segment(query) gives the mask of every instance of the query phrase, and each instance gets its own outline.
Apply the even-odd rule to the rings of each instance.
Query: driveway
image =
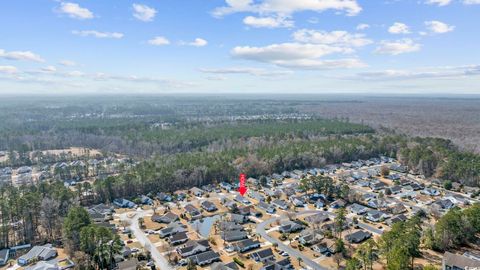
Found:
[[[149,212],[138,209],[136,212],[131,212],[125,213],[120,215],[121,220],[125,220],[130,222],[130,228],[135,237],[139,242],[146,250],[150,251],[152,258],[159,269],[164,270],[172,270],[174,269],[168,262],[166,258],[162,255],[140,227],[139,224],[139,219],[145,216]],[[128,217],[129,213],[134,215],[132,217]]]

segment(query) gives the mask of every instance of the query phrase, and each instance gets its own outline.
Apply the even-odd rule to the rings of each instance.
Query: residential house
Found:
[[[186,233],[187,232],[179,232],[174,234],[169,237],[169,241],[171,245],[176,245],[184,243],[188,241],[189,239]]]
[[[204,191],[201,189],[197,187],[194,187],[189,190],[191,194],[192,194],[197,197],[202,197],[204,195]]]
[[[241,230],[234,230],[230,231],[225,231],[221,232],[221,239],[228,242],[236,241],[240,240],[245,239],[247,238],[247,234],[245,231]]]
[[[283,221],[282,221],[279,228],[279,232],[284,233],[290,233],[299,231],[304,229],[305,226],[300,222],[297,221],[285,220]]]
[[[330,255],[335,252],[330,248],[328,247],[326,243],[320,243],[316,244],[311,247],[313,251],[317,252],[323,255],[330,256]]]
[[[400,215],[395,216],[391,218],[386,221],[387,225],[392,226],[393,226],[394,223],[406,221],[407,219],[407,218],[404,214],[400,214]]]
[[[370,185],[370,188],[373,190],[371,191],[377,192],[381,190],[383,190],[388,187],[387,186],[385,183],[381,182],[376,182],[378,183],[374,183]]]
[[[468,257],[464,255],[461,255],[448,252],[445,252],[443,257],[442,264],[442,270],[463,270],[476,269],[480,269],[480,260],[478,260]]]
[[[35,246],[27,253],[23,255],[17,259],[17,262],[20,266],[24,266],[38,260],[45,261],[49,260],[57,256],[57,252],[55,248],[53,248],[51,244],[45,244],[47,245],[39,246]]]
[[[114,199],[113,204],[120,208],[136,208],[136,204],[131,201],[121,198],[119,199]]]
[[[160,230],[159,231],[159,236],[162,238],[167,237],[180,232],[184,232],[187,230],[186,227],[186,226],[179,222],[175,222],[171,223],[166,227]]]
[[[231,263],[226,264],[219,262],[213,263],[210,268],[210,270],[240,270],[236,263],[232,261],[233,262],[229,262]]]
[[[348,210],[349,209],[351,213],[353,213],[357,215],[362,215],[366,213],[370,208],[364,206],[356,203],[352,204],[353,205],[348,206]]]
[[[289,207],[288,203],[285,201],[281,199],[277,199],[272,202],[273,204],[274,205],[279,208],[283,210],[287,210]]]
[[[157,192],[156,199],[159,200],[161,202],[171,202],[172,200],[172,196],[168,194],[163,192],[159,192],[158,194]]]
[[[226,190],[226,191],[230,191],[233,190],[233,186],[230,183],[226,182],[221,182],[220,185],[220,187]]]
[[[179,216],[171,212],[168,212],[161,216],[156,214],[155,214],[151,217],[152,221],[160,223],[170,224],[171,223],[179,220]]]
[[[371,233],[360,230],[346,236],[346,240],[351,243],[355,243],[357,244],[362,242],[370,238],[371,238],[372,234]]]
[[[392,214],[394,215],[398,215],[407,212],[407,209],[403,203],[398,203],[393,205],[389,207],[388,207],[387,211]]]
[[[423,194],[431,196],[439,196],[440,194],[440,192],[436,189],[428,187],[424,188],[421,192]]]
[[[335,201],[330,204],[330,208],[335,209],[337,209],[342,208],[346,206],[346,202],[342,199],[339,199]]]
[[[451,200],[447,199],[440,199],[436,201],[432,204],[433,209],[434,208],[437,208],[439,210],[448,210],[454,207],[454,203]]]
[[[231,245],[234,247],[234,250],[239,252],[242,253],[258,248],[262,245],[261,244],[259,241],[247,238],[247,239],[236,242]]]
[[[449,200],[454,204],[457,205],[468,205],[470,204],[470,200],[467,198],[463,196],[455,194],[450,194],[452,195],[446,196],[443,198]]]
[[[376,209],[386,208],[387,206],[387,204],[385,200],[377,199],[373,199],[369,201],[368,200],[367,205],[370,207]]]
[[[263,201],[260,201],[257,205],[260,209],[264,210],[266,213],[271,214],[275,213],[276,210],[275,207],[270,204],[267,203]]]
[[[143,195],[140,198],[140,202],[145,205],[153,205],[153,201],[150,197]]]
[[[248,217],[245,216],[245,215],[230,213],[229,216],[229,220],[238,224],[242,224],[248,221]]]
[[[320,224],[326,222],[324,221],[329,221],[330,219],[329,215],[327,213],[321,212],[322,213],[318,213],[310,215],[304,218],[307,223],[314,224]]]
[[[253,206],[242,206],[237,208],[238,214],[245,216],[252,215],[256,215],[256,212]]]
[[[200,253],[191,257],[190,259],[198,265],[200,266],[204,266],[210,264],[214,262],[220,261],[220,256],[219,254],[215,252],[210,250],[202,253]]]
[[[296,207],[302,207],[306,204],[305,203],[302,197],[296,196],[290,196],[289,199],[292,204]]]
[[[213,212],[217,210],[217,208],[215,204],[210,201],[206,201],[208,200],[201,202],[201,207],[205,210],[209,212]]]
[[[208,240],[199,240],[193,241],[195,240],[190,240],[183,246],[176,249],[178,254],[182,257],[184,258],[192,256],[196,254],[202,253],[208,251],[206,250],[210,250],[210,246],[208,242]]]
[[[263,263],[274,260],[275,258],[275,257],[271,248],[267,248],[250,254],[250,258],[256,261],[257,262],[261,262]]]
[[[323,239],[323,235],[317,231],[309,230],[308,231],[302,232],[303,233],[299,236],[298,241],[301,244],[305,246],[305,245],[308,246],[317,243]]]
[[[251,202],[245,197],[239,194],[236,196],[235,196],[234,200],[245,205],[251,205]]]
[[[249,197],[253,199],[254,199],[259,202],[263,202],[265,201],[265,197],[261,194],[258,192],[251,190],[250,190],[248,194]]]
[[[138,268],[139,264],[139,262],[137,258],[131,258],[131,259],[121,262],[118,263],[117,268],[119,270],[135,270]]]
[[[229,221],[221,221],[218,225],[220,230],[223,231],[244,230],[243,226],[235,222]]]
[[[389,190],[391,194],[398,194],[402,192],[402,186],[398,185],[396,185],[391,187],[390,187],[386,190]]]
[[[383,220],[384,220],[389,217],[389,215],[381,211],[375,210],[371,210],[366,213],[366,219],[373,222],[379,222]]]
[[[286,270],[293,269],[293,267],[291,263],[290,258],[284,258],[274,262],[270,263],[263,266],[260,270]]]
[[[197,208],[191,204],[186,204],[184,208],[185,210],[193,221],[193,219],[198,219],[202,217],[202,215],[198,208]]]
[[[238,208],[237,204],[233,201],[225,197],[222,197],[221,200],[222,205],[223,205],[231,211],[234,211],[238,209]]]

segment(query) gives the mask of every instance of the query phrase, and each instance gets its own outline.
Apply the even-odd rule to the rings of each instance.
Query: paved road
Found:
[[[119,215],[121,219],[130,222],[130,228],[132,232],[141,245],[148,250],[149,250],[154,261],[158,268],[156,269],[167,270],[173,270],[174,268],[169,264],[167,260],[158,250],[155,246],[146,235],[139,225],[139,218],[144,217],[148,212],[142,210],[138,210],[134,213],[130,212]],[[129,215],[134,214],[130,218]]]
[[[329,269],[320,265],[312,260],[301,252],[289,246],[284,244],[278,239],[269,236],[265,228],[271,224],[277,221],[281,217],[274,217],[269,219],[258,224],[256,228],[256,233],[257,233],[266,240],[272,243],[277,243],[279,249],[288,253],[290,257],[295,258],[301,258],[304,264],[312,269],[319,270],[329,270]],[[326,213],[330,216],[334,218],[336,214],[321,210],[306,210],[295,213],[298,216],[319,213]],[[367,224],[362,223],[358,223],[359,227],[360,227],[373,233],[381,234],[384,232],[376,228]],[[347,217],[347,221],[352,222],[352,220]]]

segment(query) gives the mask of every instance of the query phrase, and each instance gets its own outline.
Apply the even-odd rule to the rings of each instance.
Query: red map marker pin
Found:
[[[238,190],[241,195],[244,196],[244,195],[247,191],[247,189],[245,185],[246,175],[242,173],[241,175],[240,173],[239,180],[239,188]]]

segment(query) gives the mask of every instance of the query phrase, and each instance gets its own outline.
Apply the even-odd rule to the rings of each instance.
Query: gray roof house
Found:
[[[445,252],[442,262],[442,269],[445,270],[460,270],[475,269],[479,269],[480,267],[480,260],[478,260],[468,257],[464,255],[461,255],[448,252]]]
[[[192,240],[187,242],[184,246],[176,249],[178,254],[183,258],[191,256],[200,253],[202,253],[210,249],[210,244],[209,246],[208,240],[200,240],[194,241]]]
[[[366,213],[366,219],[373,222],[378,222],[385,219],[389,217],[389,215],[381,211],[375,210],[371,210]]]
[[[267,203],[263,201],[260,201],[257,205],[259,208],[270,214],[276,213],[274,212],[276,211],[275,207],[270,204]]]
[[[194,187],[190,189],[190,192],[195,196],[199,197],[203,196],[204,192],[203,190],[197,187]]]
[[[371,233],[360,230],[346,236],[346,240],[350,242],[351,243],[360,243],[370,238],[372,235]]]
[[[289,220],[288,220],[281,222],[279,230],[281,233],[285,233],[296,232],[304,229],[304,225],[302,223]]]
[[[202,215],[200,211],[196,207],[191,204],[186,204],[184,208],[185,210],[189,215],[191,219],[197,219],[202,217]]]
[[[264,265],[260,270],[286,270],[293,269],[293,267],[291,263],[290,258],[286,257],[288,258],[281,259],[275,262],[273,262],[269,264]]]
[[[272,248],[267,248],[250,254],[250,258],[256,261],[257,262],[266,262],[271,261],[275,259],[273,252],[271,249]]]
[[[189,258],[194,261],[197,265],[202,266],[210,264],[214,262],[220,261],[220,255],[217,253],[213,251],[209,250],[210,251],[202,252]]]
[[[350,211],[351,212],[358,215],[362,215],[366,213],[366,212],[371,209],[367,207],[356,203],[352,204],[353,205],[348,206],[348,208]]]
[[[179,220],[179,216],[171,212],[169,212],[161,216],[159,215],[154,215],[151,217],[152,221],[160,223],[163,223],[168,224]]]
[[[217,210],[217,208],[215,204],[210,201],[204,201],[201,203],[201,207],[205,210],[209,212],[213,212]]]
[[[320,224],[326,221],[330,220],[330,219],[329,215],[323,212],[319,213],[318,213],[310,215],[306,217],[305,216],[305,221],[312,224]]]
[[[279,208],[283,210],[287,210],[289,206],[287,202],[283,200],[279,199],[277,199],[273,201],[272,204]]]
[[[241,230],[233,230],[231,231],[227,231],[221,232],[221,238],[225,241],[229,242],[241,240],[247,238],[247,234],[245,231]]]
[[[174,234],[169,237],[169,241],[171,245],[176,245],[184,243],[188,241],[189,239],[186,233],[187,232],[179,232]]]
[[[243,253],[260,247],[260,242],[256,240],[254,240],[247,238],[247,239],[236,242],[232,244],[232,245],[236,251]]]
[[[33,261],[40,260],[44,261],[48,260],[57,256],[57,252],[55,248],[53,248],[51,244],[47,244],[43,246],[35,246],[27,253],[18,258],[17,263],[22,266],[28,265],[29,264]]]
[[[170,236],[177,233],[186,231],[186,226],[179,222],[173,222],[175,223],[170,223],[168,226],[164,228],[159,231],[159,236],[163,238],[164,237]]]

